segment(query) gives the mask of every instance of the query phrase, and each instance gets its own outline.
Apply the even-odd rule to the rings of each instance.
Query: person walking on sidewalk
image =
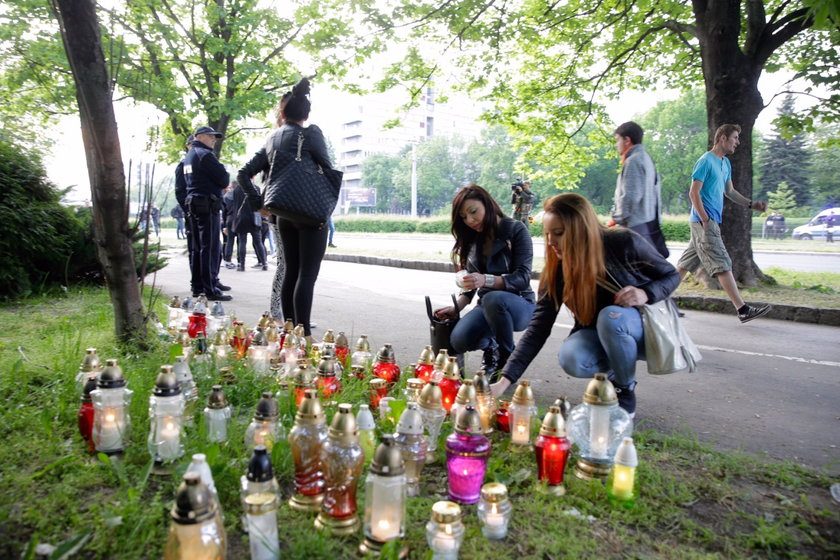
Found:
[[[240,185],[235,183],[232,192],[232,231],[237,240],[237,271],[244,271],[247,245],[247,238],[250,234],[257,262],[253,267],[264,271],[268,270],[266,251],[262,241],[262,217],[258,211],[254,211],[243,190]]]
[[[477,293],[479,298],[478,304],[458,321],[450,337],[451,346],[458,354],[474,350],[484,350],[483,369],[494,380],[514,349],[513,333],[523,330],[527,326],[534,308],[535,296],[530,284],[533,255],[533,243],[527,226],[521,221],[506,217],[491,195],[480,186],[474,184],[463,188],[456,194],[452,204],[452,233],[456,240],[452,251],[455,256],[462,290],[457,300],[458,310],[465,308]],[[435,310],[437,318],[455,317],[456,311],[453,305]]]
[[[746,198],[734,189],[731,173],[731,165],[727,156],[735,152],[740,143],[741,126],[735,124],[722,124],[715,132],[713,147],[698,160],[694,167],[689,195],[692,207],[690,215],[691,234],[688,246],[678,261],[677,268],[682,280],[689,272],[693,273],[702,266],[710,276],[717,278],[736,310],[742,324],[765,315],[771,310],[771,305],[751,306],[742,299],[732,271],[732,263],[721,236],[720,227],[725,196],[737,204],[756,211],[766,211],[767,203]]]
[[[666,299],[676,288],[680,280],[677,272],[648,241],[634,231],[624,228],[611,228],[601,225],[593,208],[587,199],[575,193],[563,193],[549,199],[544,203],[543,229],[545,237],[545,265],[540,278],[540,296],[530,322],[502,372],[502,378],[490,387],[497,397],[519,379],[547,341],[562,304],[574,315],[574,327],[559,351],[559,364],[567,374],[581,378],[590,378],[599,372],[606,373],[615,386],[620,406],[633,416],[636,408],[635,377],[636,361],[644,355],[644,333],[641,315],[637,306]],[[616,293],[605,287],[607,283],[622,286]]]
[[[665,259],[669,254],[660,226],[661,190],[659,177],[652,159],[646,151],[642,143],[644,131],[637,123],[630,121],[620,125],[614,132],[616,147],[622,163],[615,190],[612,218],[614,224],[632,229],[648,240]]]

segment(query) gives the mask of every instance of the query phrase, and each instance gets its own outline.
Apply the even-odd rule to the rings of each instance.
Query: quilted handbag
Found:
[[[342,181],[343,172],[333,169],[324,169],[309,157],[302,157],[303,133],[298,132],[297,153],[274,151],[271,156],[271,179],[265,190],[263,204],[264,208],[276,216],[322,229],[329,219],[337,203]]]
[[[648,372],[655,375],[667,374],[688,369],[690,373],[697,370],[696,364],[703,357],[681,324],[677,307],[670,297],[654,303],[636,306],[642,316],[645,344],[645,356]],[[600,285],[612,293],[619,291],[621,287],[610,274],[611,281],[599,281]]]

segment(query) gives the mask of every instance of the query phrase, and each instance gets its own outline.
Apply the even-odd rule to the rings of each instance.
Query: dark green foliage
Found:
[[[44,168],[39,157],[5,141],[0,141],[0,189],[3,193],[0,203],[0,259],[3,263],[0,273],[0,296],[7,298],[30,294],[58,282],[68,282],[79,265],[78,259],[83,253],[84,226],[71,210],[60,205],[61,192],[48,182]]]
[[[786,183],[795,195],[796,203],[800,205],[807,204],[810,198],[809,164],[810,154],[806,148],[804,135],[800,134],[792,136],[785,134],[777,125],[774,134],[764,140],[764,146],[758,166],[760,172],[761,198],[767,197],[769,193],[778,191],[780,184]],[[794,100],[792,95],[787,95],[779,110],[779,119],[795,113]]]

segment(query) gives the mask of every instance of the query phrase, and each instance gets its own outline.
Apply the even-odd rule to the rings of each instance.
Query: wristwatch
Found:
[[[495,276],[491,274],[484,274],[485,278],[484,287],[487,288],[492,288],[494,284],[495,280]]]

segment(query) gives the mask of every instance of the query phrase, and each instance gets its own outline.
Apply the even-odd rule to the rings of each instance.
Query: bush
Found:
[[[68,282],[79,265],[84,266],[79,258],[84,251],[85,226],[74,214],[73,210],[61,206],[60,200],[62,193],[46,179],[46,173],[38,155],[26,152],[20,147],[0,139],[0,189],[3,193],[0,203],[0,255],[3,265],[0,269],[0,297],[8,298],[31,294],[57,282]]]

